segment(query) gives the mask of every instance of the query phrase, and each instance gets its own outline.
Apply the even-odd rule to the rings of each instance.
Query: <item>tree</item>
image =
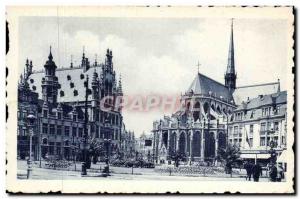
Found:
[[[227,174],[232,174],[232,168],[235,163],[239,163],[241,161],[240,158],[240,152],[239,147],[238,147],[234,145],[229,144],[226,148],[219,148],[218,151],[217,159],[222,162],[225,168],[226,175]]]
[[[184,160],[185,157],[184,154],[183,154],[178,151],[175,152],[173,151],[171,158],[174,162],[176,168],[177,167],[179,166],[179,162],[180,160]]]
[[[89,155],[92,159],[93,160],[93,164],[96,164],[97,162],[98,157],[100,156],[101,152],[103,152],[104,148],[103,143],[98,140],[94,138],[93,138],[89,140],[90,144],[89,151]]]

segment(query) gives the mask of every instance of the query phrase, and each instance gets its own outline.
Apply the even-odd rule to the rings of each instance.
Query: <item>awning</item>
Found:
[[[286,162],[287,158],[287,151],[285,150],[283,150],[281,154],[277,159],[278,162]]]
[[[246,159],[266,159],[270,158],[270,154],[241,154],[240,157]]]

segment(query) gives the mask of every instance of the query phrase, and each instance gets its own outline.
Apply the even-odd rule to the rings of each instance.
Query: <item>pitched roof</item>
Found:
[[[236,104],[240,105],[243,101],[247,101],[248,97],[250,99],[256,98],[259,95],[266,95],[270,94],[275,93],[278,91],[279,87],[279,82],[275,82],[273,83],[268,83],[264,84],[254,85],[239,87],[234,91],[233,96]]]
[[[99,78],[102,70],[102,65],[98,65],[96,66],[91,66],[90,69],[84,72],[84,70],[82,67],[70,68],[60,68],[56,69],[56,76],[58,77],[58,81],[61,87],[58,91],[58,96],[57,98],[58,102],[85,101],[85,90],[84,83],[86,80],[86,75],[90,76],[89,77],[89,89],[91,89],[91,84],[94,71],[96,70],[96,72]],[[43,97],[42,96],[42,90],[41,83],[44,76],[44,71],[40,71],[38,72],[34,72],[30,75],[29,80],[29,84],[30,88],[39,94],[39,98]],[[90,100],[92,96],[90,94],[87,99]]]
[[[274,94],[262,95],[255,97],[257,98],[249,99],[249,101],[242,103],[236,110],[253,109],[257,108],[261,106],[271,105],[274,104],[278,104],[287,103],[287,91],[280,91],[282,92],[272,93]]]
[[[233,99],[232,95],[227,87],[226,87],[222,84],[202,74],[198,73],[197,75],[190,86],[188,90],[188,92],[193,92],[191,93],[198,94],[209,95],[210,90],[211,91],[213,96],[220,98],[221,98],[221,95],[225,100],[229,100],[229,101]]]

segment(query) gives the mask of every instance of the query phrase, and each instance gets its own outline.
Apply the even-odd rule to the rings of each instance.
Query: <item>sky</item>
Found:
[[[97,57],[98,62],[104,62],[106,49],[111,49],[113,53],[113,61],[117,76],[122,75],[123,92],[127,95],[141,95],[156,94],[179,95],[185,92],[197,74],[198,68],[197,63],[200,63],[199,72],[219,82],[224,83],[224,74],[226,70],[230,35],[231,20],[222,18],[92,18],[60,17],[21,17],[19,28],[19,62],[20,72],[24,67],[26,58],[33,60],[33,70],[42,70],[48,56],[50,44],[52,48],[52,54],[58,67],[69,67],[72,54],[74,65],[79,65],[84,45],[86,56],[92,61]],[[234,22],[234,36],[235,62],[237,77],[237,86],[273,82],[279,78],[281,83],[281,89],[285,91],[287,82],[286,76],[287,72],[287,21],[271,19],[242,19],[236,18]],[[123,115],[126,129],[134,131],[138,137],[142,132],[150,133],[153,121],[172,113],[159,110],[155,110],[145,113],[124,110]]]

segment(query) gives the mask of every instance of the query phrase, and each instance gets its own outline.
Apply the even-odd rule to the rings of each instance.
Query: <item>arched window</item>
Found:
[[[170,137],[170,149],[169,147],[170,151],[169,152],[171,156],[174,156],[176,152],[177,148],[176,150],[176,141],[177,139],[176,132],[173,132]]]
[[[198,121],[196,120],[200,119],[200,103],[197,101],[194,106],[193,111],[194,111],[193,114],[194,121]]]
[[[207,130],[205,133],[205,157],[207,158],[211,158],[215,157],[215,140],[214,133],[212,132],[209,133]]]
[[[211,107],[213,111],[215,111],[215,107],[213,103],[211,106]]]
[[[192,156],[195,157],[200,157],[201,151],[201,133],[199,131],[195,131],[197,132],[194,132],[193,136],[192,145]]]
[[[221,114],[221,111],[220,106],[217,106],[217,113],[220,114]]]
[[[226,147],[226,134],[223,132],[219,132],[218,139],[218,147],[221,148],[225,149]]]
[[[163,142],[166,148],[167,146],[168,148],[168,132],[163,132],[162,136]]]
[[[186,133],[182,132],[179,137],[179,148],[178,150],[180,154],[184,156],[186,151],[186,139],[185,134]]]
[[[207,114],[208,114],[209,106],[210,105],[206,102],[203,107],[204,109],[204,113]]]

